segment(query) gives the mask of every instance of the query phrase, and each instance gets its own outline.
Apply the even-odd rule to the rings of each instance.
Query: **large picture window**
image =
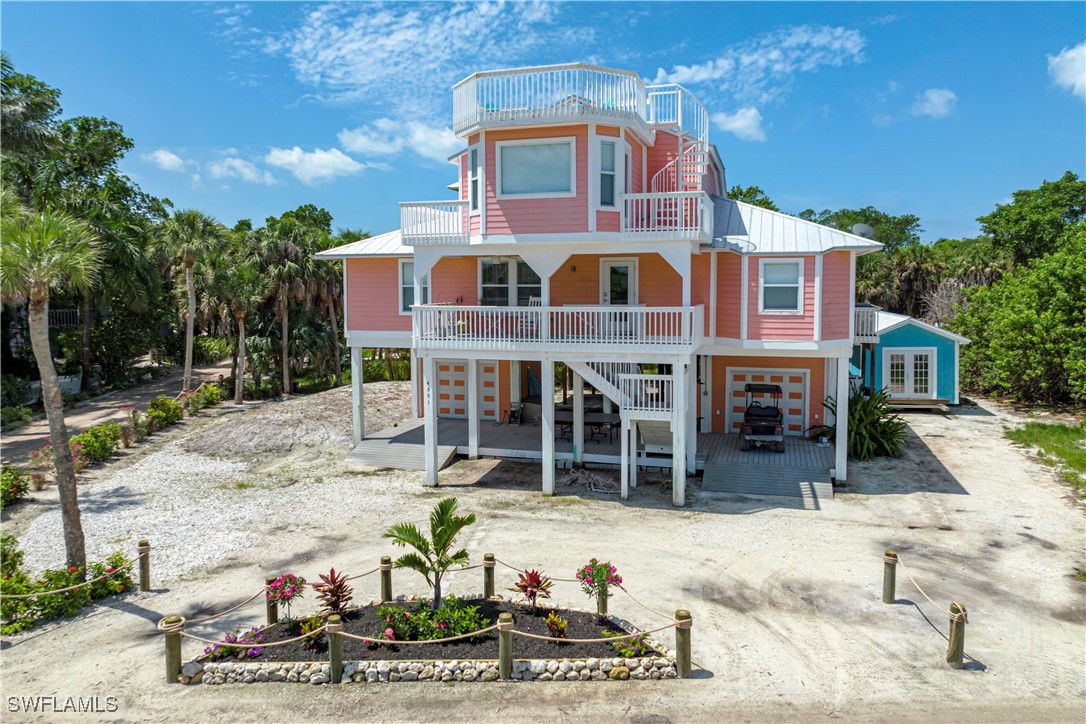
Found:
[[[762,259],[760,265],[760,313],[802,313],[802,278],[803,262],[799,260],[766,260]]]
[[[555,197],[566,197],[575,195],[574,163],[575,147],[574,138],[555,140],[549,139],[544,142],[500,142],[496,143],[498,158],[499,196],[548,198]]]
[[[409,314],[414,303],[414,265],[412,260],[400,260],[400,298],[401,304],[400,313]],[[422,299],[421,304],[429,304],[429,274],[422,279]]]
[[[531,299],[541,297],[541,280],[538,274],[526,263],[518,259],[482,259],[480,263],[480,297],[484,306],[530,306]]]

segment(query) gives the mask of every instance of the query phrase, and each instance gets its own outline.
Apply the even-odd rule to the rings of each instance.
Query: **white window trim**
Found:
[[[897,399],[938,399],[938,347],[883,347],[879,377],[880,384],[879,389],[889,389],[889,362],[890,354],[904,354],[908,360],[910,354],[921,353],[929,354],[929,393],[924,396],[920,396],[904,394],[898,396]],[[908,380],[910,371],[906,362],[906,380]],[[891,397],[895,396],[890,392]]]
[[[805,301],[804,297],[805,287],[805,273],[806,257],[775,257],[759,259],[758,300],[758,311],[759,315],[771,316],[775,315],[798,316],[804,315]],[[764,268],[767,263],[772,264],[782,262],[786,263],[799,262],[798,279],[797,310],[767,310],[764,306],[765,273]],[[771,285],[775,286],[785,286],[783,285]]]
[[[576,197],[577,193],[576,183],[577,167],[577,152],[575,136],[557,137],[510,141],[495,141],[496,167],[496,199],[538,199],[571,198]],[[570,192],[555,192],[520,194],[521,193],[507,194],[503,192],[502,183],[502,149],[506,147],[557,144],[566,142],[570,144],[571,161],[570,168]]]
[[[468,203],[469,216],[479,216],[485,202],[485,190],[483,187],[483,170],[485,163],[484,149],[482,143],[478,143],[473,145],[469,146],[465,154],[467,171],[466,176],[467,190],[466,199]],[[472,200],[472,179],[471,154],[473,150],[478,152],[479,167],[478,180],[479,184],[478,189],[479,196],[477,208],[472,210],[471,206]]]
[[[594,139],[598,148],[605,142],[612,142],[615,146],[615,165],[614,174],[615,178],[614,205],[605,205],[601,203],[601,195],[599,189],[599,179],[603,172],[602,167],[602,151],[598,150],[593,156],[590,176],[595,182],[594,207],[595,211],[614,212],[620,212],[622,207],[621,194],[632,193],[630,189],[624,190],[627,170],[626,155],[632,155],[632,147],[623,137],[596,135]],[[632,177],[629,183],[632,190]]]
[[[500,256],[496,258],[499,263],[505,263],[509,266],[507,283],[509,303],[506,307],[517,307],[518,292],[519,286],[517,265],[528,263],[519,257]],[[494,261],[495,257],[479,257],[477,262],[478,300],[483,299],[482,265],[484,261],[490,262]],[[543,280],[540,276],[540,291],[542,294]],[[524,285],[528,287],[537,285]]]
[[[398,271],[397,306],[399,315],[404,316],[410,316],[412,313],[411,309],[403,310],[403,297],[402,293],[405,286],[410,286],[414,289],[414,280],[413,276],[405,278],[404,271],[405,264],[414,262],[413,258],[400,258],[397,265]],[[421,287],[427,291],[427,297],[429,297],[429,273],[423,277]],[[420,300],[415,300],[417,306]]]

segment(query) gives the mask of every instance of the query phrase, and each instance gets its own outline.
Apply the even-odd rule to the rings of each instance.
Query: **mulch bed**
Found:
[[[389,644],[371,645],[352,639],[343,638],[343,661],[409,660],[498,659],[498,632],[492,631],[474,641],[464,640],[443,644],[401,645]],[[493,625],[501,612],[513,613],[515,630],[546,636],[551,635],[544,623],[545,617],[552,609],[569,621],[566,638],[601,638],[604,629],[622,635],[628,633],[606,619],[593,614],[541,606],[534,615],[528,606],[499,600],[466,601],[479,606],[481,614]],[[515,636],[512,643],[514,659],[611,658],[617,656],[610,643],[557,643]],[[376,614],[377,606],[366,606],[350,610],[343,620],[344,631],[351,634],[378,638],[385,627],[385,621]],[[307,648],[304,641],[266,649],[258,661],[318,661],[327,659],[327,649],[323,637],[318,648]],[[264,633],[267,644],[299,636],[301,622],[294,620],[266,629]],[[395,604],[413,610],[416,604]],[[650,651],[647,655],[663,655],[663,652]]]

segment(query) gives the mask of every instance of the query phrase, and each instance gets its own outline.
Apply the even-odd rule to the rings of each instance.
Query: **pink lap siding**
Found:
[[[848,339],[850,323],[851,280],[850,275],[850,251],[837,251],[826,254],[823,261],[822,282],[822,340]]]
[[[373,258],[369,259],[347,259],[346,316],[345,325],[347,330],[374,331],[411,331],[411,316],[400,314],[399,260],[394,258]]]
[[[741,334],[741,280],[742,258],[734,253],[717,253],[718,270],[717,289],[717,336],[729,339],[739,339]]]
[[[748,338],[755,340],[813,340],[814,333],[815,265],[814,257],[794,257],[803,261],[803,314],[759,314],[759,257],[749,257],[745,260],[748,265]]]

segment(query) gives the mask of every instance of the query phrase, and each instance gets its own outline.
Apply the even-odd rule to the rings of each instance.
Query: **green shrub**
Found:
[[[201,365],[213,364],[228,358],[233,354],[233,344],[231,339],[226,337],[202,336],[194,337],[193,354],[194,364]]]
[[[159,395],[150,404],[148,408],[147,415],[149,418],[153,416],[156,418],[156,422],[160,421],[165,424],[156,425],[157,429],[162,429],[168,425],[177,423],[181,421],[184,413],[182,405],[179,401],[168,398],[163,395]]]
[[[45,571],[34,580],[22,569],[23,555],[14,536],[6,533],[0,536],[0,592],[9,595],[36,593],[45,594],[27,599],[0,599],[0,616],[3,620],[2,635],[9,635],[29,629],[38,621],[74,615],[92,601],[130,589],[133,584],[131,577],[133,562],[121,553],[114,553],[103,562],[91,564],[87,581],[109,574],[105,580],[80,585],[78,568],[72,567]],[[46,592],[77,585],[76,589],[59,593]]]
[[[71,438],[71,444],[76,445],[82,445],[82,454],[90,462],[102,462],[110,458],[117,447],[122,435],[121,426],[115,422],[108,422],[87,429]]]
[[[890,397],[885,389],[876,392],[869,396],[864,395],[862,389],[856,388],[849,399],[848,420],[848,453],[850,458],[865,460],[880,456],[899,457],[904,444],[906,432],[906,423],[889,409]],[[836,434],[836,426],[819,426],[811,429],[810,434],[814,436],[825,434],[832,436]],[[828,396],[822,405],[836,417],[836,401]]]
[[[31,421],[32,413],[31,409],[27,407],[18,406],[16,407],[3,407],[0,411],[0,425],[5,427],[15,423],[26,424]]]
[[[15,468],[4,466],[0,475],[0,504],[6,507],[20,500],[28,494],[30,479],[29,475]]]
[[[490,621],[479,613],[479,607],[469,605],[450,595],[443,598],[442,605],[433,610],[428,603],[423,601],[418,602],[414,610],[393,606],[379,606],[377,614],[386,622],[383,637],[391,641],[420,640],[431,640],[458,636],[477,631],[489,625]]]
[[[13,407],[19,407],[25,404],[31,393],[31,384],[29,380],[9,374],[5,374],[0,379],[0,407],[6,408]]]

